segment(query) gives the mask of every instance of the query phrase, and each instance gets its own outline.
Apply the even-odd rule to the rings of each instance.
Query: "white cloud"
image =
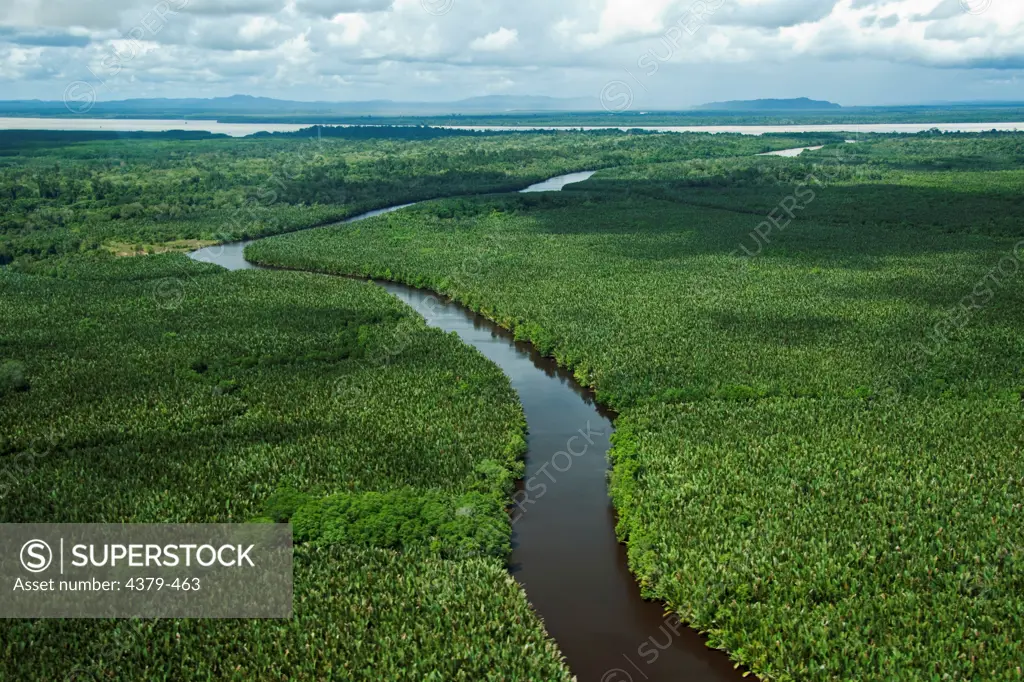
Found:
[[[222,95],[238,92],[305,99],[455,99],[497,90],[514,93],[596,97],[606,83],[615,79],[630,82],[646,107],[758,96],[806,96],[844,100],[897,101],[906,97],[1024,99],[1024,3],[1019,0],[962,0],[974,13],[965,12],[960,0],[511,0],[472,3],[468,0],[165,0],[172,12],[155,25],[151,18],[159,0],[0,0],[0,72],[5,83],[1,97],[59,99],[68,81],[90,78],[84,66],[101,64],[115,45],[134,56],[104,82],[101,98],[152,96]],[[639,63],[653,64],[655,55],[658,72],[648,77]],[[695,8],[704,7],[702,20],[689,23]],[[137,31],[146,19],[160,31]],[[849,76],[871,69],[872,79]]]
[[[498,30],[476,39],[470,43],[470,48],[474,50],[497,52],[506,50],[515,45],[518,41],[518,30],[501,27]]]
[[[361,12],[369,12],[382,11],[390,8],[394,0],[296,0],[296,8],[301,12],[312,15],[327,18],[331,18],[341,14],[349,14]]]
[[[331,46],[353,46],[359,44],[362,38],[370,32],[371,24],[363,14],[338,14],[331,21],[332,27],[328,31],[327,41]]]
[[[255,41],[272,35],[284,27],[272,17],[256,16],[246,20],[239,29],[238,34],[242,39],[249,41]]]
[[[643,3],[632,0],[605,0],[604,6],[600,14],[596,30],[579,34],[576,39],[580,45],[595,48],[604,46],[621,39],[653,34],[662,31],[665,27],[664,16],[672,5],[679,4],[674,0],[647,0]],[[677,13],[681,13],[682,9],[678,8]]]

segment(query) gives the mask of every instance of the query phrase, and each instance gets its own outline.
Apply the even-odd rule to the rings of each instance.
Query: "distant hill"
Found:
[[[822,111],[842,109],[841,105],[827,101],[814,100],[805,97],[792,99],[767,99],[743,100],[707,103],[694,108],[698,110],[737,111],[751,112],[766,111],[774,112],[781,111]]]

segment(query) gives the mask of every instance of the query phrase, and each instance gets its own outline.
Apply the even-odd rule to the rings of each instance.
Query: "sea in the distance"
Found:
[[[143,131],[158,132],[174,130],[203,131],[241,137],[259,132],[292,132],[311,127],[314,123],[294,124],[268,123],[224,123],[214,120],[57,118],[0,118],[0,130],[100,131],[133,132]],[[656,132],[696,132],[749,134],[819,132],[882,133],[915,133],[933,129],[949,132],[1024,131],[1024,122],[976,123],[891,123],[804,125],[766,125],[674,126],[635,126],[631,127]],[[441,128],[481,131],[582,130],[629,129],[617,126],[436,126]]]

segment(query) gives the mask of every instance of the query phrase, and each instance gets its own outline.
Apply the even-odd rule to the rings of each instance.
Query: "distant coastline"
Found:
[[[258,97],[238,96],[204,99],[137,99],[100,102],[89,97],[82,101],[0,100],[0,117],[33,119],[165,121],[182,119],[198,125],[210,120],[225,124],[261,124],[268,130],[283,130],[280,126],[339,125],[427,125],[436,126],[603,127],[628,128],[656,126],[791,126],[795,125],[1008,123],[1024,121],[1024,102],[976,102],[889,106],[843,106],[833,102],[806,98],[742,100],[710,103],[691,108],[671,110],[605,109],[597,99],[499,96],[474,98],[452,102],[395,102],[386,100],[357,102],[297,102]]]
[[[683,126],[661,125],[475,125],[471,124],[455,125],[430,123],[433,128],[479,132],[506,132],[546,130],[624,130],[637,129],[649,132],[690,132],[735,133],[754,135],[778,133],[819,133],[846,132],[862,134],[879,133],[887,134],[900,133],[913,134],[935,129],[945,132],[979,133],[993,131],[1024,131],[1024,114],[1015,121],[896,123],[848,123],[818,124],[804,123],[784,125],[693,125]],[[125,119],[80,118],[76,119],[32,117],[28,118],[0,118],[0,131],[60,131],[138,133],[161,133],[180,130],[190,134],[207,133],[240,137],[263,133],[292,133],[311,128],[315,124],[340,125],[320,122],[292,123],[247,121],[243,122],[206,119]],[[411,126],[424,124],[419,122],[394,123],[382,120],[372,123],[339,124],[344,127],[379,127],[385,125]]]

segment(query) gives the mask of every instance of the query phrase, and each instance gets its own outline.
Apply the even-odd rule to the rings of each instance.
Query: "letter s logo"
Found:
[[[39,573],[47,569],[52,562],[52,552],[49,546],[46,542],[39,540],[30,540],[23,545],[20,555],[21,563],[26,570],[32,573]]]

